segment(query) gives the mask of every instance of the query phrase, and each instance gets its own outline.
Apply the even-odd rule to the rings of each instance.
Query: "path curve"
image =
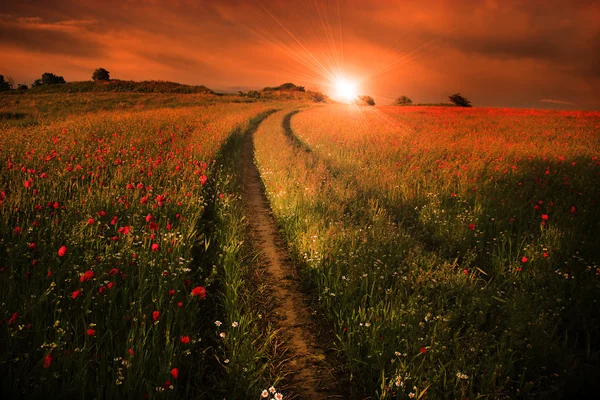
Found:
[[[307,299],[301,288],[296,269],[292,263],[278,232],[257,166],[254,161],[254,130],[244,136],[243,153],[243,167],[244,185],[243,192],[245,196],[247,215],[254,238],[272,281],[270,286],[276,300],[274,311],[278,318],[276,323],[282,333],[285,344],[291,354],[291,358],[287,361],[286,366],[290,386],[298,397],[302,399],[337,399],[345,397],[338,394],[336,381],[332,374],[333,368],[326,363],[324,349],[319,344],[315,336]],[[277,117],[277,113],[267,118]]]

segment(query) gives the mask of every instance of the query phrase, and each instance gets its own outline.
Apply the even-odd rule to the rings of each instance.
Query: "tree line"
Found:
[[[66,82],[62,76],[48,72],[42,74],[41,78],[35,80],[31,86],[34,87],[49,85],[65,84]],[[14,79],[8,76],[0,75],[0,91],[7,91],[12,89],[21,90],[27,90],[28,86],[24,83],[16,85]],[[103,68],[98,68],[92,73],[92,81],[110,81],[110,72]]]

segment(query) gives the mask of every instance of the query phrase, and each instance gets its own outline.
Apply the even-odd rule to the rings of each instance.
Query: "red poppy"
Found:
[[[175,290],[170,290],[169,292],[169,296],[174,296],[175,294]]]
[[[179,372],[178,368],[173,368],[171,371],[171,376],[175,379],[177,379],[179,374]]]
[[[420,350],[420,354],[424,354],[427,350],[426,347],[421,347]]]
[[[550,217],[546,214],[542,214],[541,217],[542,220],[547,221],[549,218]]]
[[[14,228],[13,231],[14,234],[17,235],[21,233],[22,229],[22,228],[18,226]]]
[[[577,209],[576,208],[575,206],[572,206],[570,210],[571,215],[572,214],[575,214]]]
[[[45,356],[44,361],[44,363],[43,368],[46,369],[50,367],[51,363],[53,360],[51,353],[49,353]]]
[[[13,324],[16,320],[18,318],[18,314],[16,311],[15,314],[14,312],[8,322],[9,325]]]
[[[114,283],[113,282],[109,282],[107,285],[108,289],[111,289],[114,285]]]
[[[125,226],[118,229],[118,232],[124,235],[126,235],[130,233],[131,229],[131,227],[129,226]]]
[[[113,268],[109,271],[109,275],[112,276],[114,276],[118,274],[119,273],[118,269],[114,268]]]
[[[155,244],[152,244],[151,249],[153,251],[158,251],[159,249],[159,245],[157,243],[153,243]]]
[[[94,277],[94,272],[89,270],[80,276],[80,282],[88,281]]]
[[[81,290],[77,290],[72,292],[72,299],[75,299],[82,296],[82,294]]]
[[[153,216],[149,214],[146,216],[146,222],[150,222],[153,218]]]
[[[94,218],[90,218],[89,217],[88,222],[89,225],[93,225],[95,221]]]
[[[60,247],[57,253],[58,255],[58,256],[62,257],[66,254],[67,250],[67,247],[63,245],[63,246]]]
[[[33,182],[33,181],[31,178],[27,180],[24,183],[24,185],[26,188],[30,188],[32,186]]]
[[[152,317],[155,322],[158,321],[158,320],[160,316],[160,312],[158,311],[153,311],[152,313]]]
[[[189,336],[182,336],[181,339],[181,343],[186,344],[187,344],[191,341],[190,340]]]
[[[131,347],[129,350],[128,348],[128,353],[133,356],[135,353],[133,349]]]
[[[475,230],[475,225],[471,223],[472,224],[468,224],[468,228],[471,230]]]
[[[194,296],[198,296],[202,298],[205,298],[206,296],[206,292],[205,288],[201,286],[197,286],[191,291],[191,295]]]
[[[183,303],[182,302],[178,302],[177,306],[178,304],[178,307],[182,307],[183,305]]]
[[[159,226],[158,224],[154,222],[150,222],[148,225],[148,228],[152,230],[158,230]]]
[[[90,336],[95,336],[96,332],[96,330],[90,328],[90,329],[87,330],[87,335]]]
[[[206,183],[207,179],[208,178],[204,175],[201,175],[200,177],[200,181],[201,185],[204,185]]]
[[[523,256],[521,260],[522,263],[526,263],[529,259],[527,257]]]

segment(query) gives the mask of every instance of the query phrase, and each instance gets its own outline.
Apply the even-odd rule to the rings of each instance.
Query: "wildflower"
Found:
[[[88,220],[88,224],[91,225],[93,225],[95,223],[95,219],[93,218],[89,218]]]
[[[191,295],[194,296],[198,296],[202,298],[205,298],[206,296],[206,292],[205,288],[201,286],[197,286],[191,291]]]
[[[129,226],[125,226],[118,229],[118,232],[124,235],[126,235],[130,233],[131,229],[131,227]]]
[[[87,335],[89,336],[93,336],[91,337],[95,336],[96,332],[96,330],[90,328],[90,329],[87,330]]]
[[[18,318],[18,314],[16,311],[15,314],[14,312],[8,322],[9,325],[13,324],[16,320]]]
[[[174,296],[176,292],[174,291],[176,290],[170,290],[168,294],[170,295],[168,296]]]
[[[215,324],[218,328],[219,327],[222,325],[222,322],[217,320],[216,322],[215,320]]]
[[[426,347],[421,347],[420,350],[420,354],[424,354],[427,350]]]
[[[147,223],[149,223],[153,218],[154,217],[150,214],[148,214],[145,218]]]
[[[204,185],[206,183],[207,179],[208,178],[204,175],[201,175],[200,177],[200,181],[201,185]]]
[[[60,247],[57,253],[59,257],[63,257],[66,253],[67,251],[67,247],[63,245],[63,246]]]
[[[226,333],[224,332],[222,332],[218,335],[222,338],[225,338],[226,337]]]
[[[475,228],[475,225],[471,223],[469,224],[468,225],[468,229],[473,230],[474,232]]]
[[[522,263],[526,263],[529,259],[527,257],[523,256],[521,260]]]
[[[261,394],[262,399],[263,398],[267,398],[269,394],[267,390],[263,390]]]
[[[415,396],[416,395],[412,392],[410,392],[408,396],[410,397],[408,398],[414,398]]]
[[[546,214],[542,214],[541,217],[542,220],[547,221],[549,218],[550,217]]]
[[[129,347],[128,352],[132,357],[135,353],[134,350],[131,348],[130,349]]]
[[[151,246],[151,250],[154,251],[158,251],[159,249],[159,244],[155,243],[154,242]]]
[[[187,344],[191,341],[190,340],[189,336],[182,336],[180,340],[182,344]]]
[[[152,317],[155,322],[158,321],[158,320],[160,316],[160,312],[158,311],[153,311],[152,313]]]
[[[52,353],[48,353],[45,357],[44,359],[44,363],[43,368],[46,369],[50,367],[52,360],[53,362],[53,358],[51,354]]]
[[[276,390],[272,385],[269,389],[268,389],[271,394],[275,394]]]
[[[112,276],[114,276],[118,274],[119,273],[118,269],[114,268],[113,268],[109,271],[109,275]]]
[[[86,282],[90,280],[90,279],[94,277],[94,273],[91,271],[89,270],[80,276],[80,282]]]
[[[275,392],[274,397],[277,400],[281,400],[283,399],[283,395],[280,393],[276,393]]]
[[[179,373],[179,372],[178,368],[173,368],[171,371],[171,375],[174,379],[178,379]]]
[[[233,325],[231,326],[235,328],[238,327],[239,323],[238,325],[238,322],[235,321],[231,324]]]
[[[72,299],[75,299],[82,296],[82,294],[81,290],[76,290],[72,292]]]

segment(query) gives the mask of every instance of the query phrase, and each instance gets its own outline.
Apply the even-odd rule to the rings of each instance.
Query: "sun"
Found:
[[[344,101],[350,103],[358,96],[357,87],[356,83],[350,81],[344,78],[338,78],[334,83],[334,88],[335,90],[334,97],[339,100]]]

